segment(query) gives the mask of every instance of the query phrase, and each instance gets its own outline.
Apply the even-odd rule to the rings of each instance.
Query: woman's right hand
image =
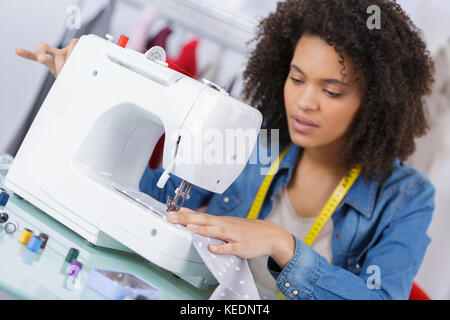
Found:
[[[36,51],[31,51],[20,48],[15,49],[16,54],[24,58],[36,61],[40,63],[45,65],[51,72],[55,77],[57,77],[75,46],[79,39],[75,38],[70,41],[68,46],[62,49],[56,48],[46,43],[42,42],[38,47]]]

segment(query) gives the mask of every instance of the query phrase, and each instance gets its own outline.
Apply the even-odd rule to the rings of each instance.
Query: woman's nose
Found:
[[[302,90],[302,91],[297,98],[297,106],[303,111],[309,111],[318,110],[319,106],[318,100],[317,97],[317,92],[315,92],[315,89],[311,86],[305,86],[304,90]]]

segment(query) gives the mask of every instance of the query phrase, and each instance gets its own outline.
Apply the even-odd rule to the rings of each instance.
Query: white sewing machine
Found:
[[[255,145],[263,117],[259,111],[231,97],[220,88],[210,83],[197,81],[167,67],[164,51],[152,51],[142,54],[93,35],[87,35],[80,39],[41,107],[7,175],[6,186],[95,245],[135,252],[157,265],[174,273],[197,287],[217,283],[192,245],[192,234],[183,227],[167,222],[164,214],[168,207],[176,210],[178,201],[188,197],[192,184],[216,193],[223,193],[241,173]],[[249,139],[248,148],[239,150],[240,154],[230,154],[231,159],[239,158],[246,160],[232,165],[228,162],[207,164],[177,161],[182,153],[199,153],[205,144],[203,135],[209,128],[226,136],[227,129],[244,129]],[[157,142],[164,132],[165,139],[162,165],[165,170],[155,187],[164,187],[169,172],[183,180],[174,197],[163,203],[139,192],[139,183]]]

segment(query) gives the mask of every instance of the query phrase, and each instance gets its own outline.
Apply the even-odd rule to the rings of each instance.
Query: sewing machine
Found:
[[[90,35],[81,37],[42,105],[7,175],[5,186],[95,245],[134,252],[155,264],[172,272],[198,288],[217,283],[192,245],[192,234],[182,226],[169,223],[164,216],[167,209],[176,210],[180,207],[178,201],[188,200],[192,185],[217,193],[223,193],[241,173],[255,145],[263,117],[259,111],[231,97],[221,88],[207,81],[201,82],[168,68],[161,48],[143,54],[100,37]],[[203,134],[209,130],[225,135],[229,129],[243,130],[248,137],[248,147],[231,153],[228,160],[245,159],[239,162],[210,163],[186,161],[177,161],[188,154],[199,155],[206,143]],[[163,188],[171,173],[183,180],[176,190],[174,196],[162,202],[139,191],[139,182],[158,141],[165,132],[165,137],[162,164],[164,171],[155,187]]]

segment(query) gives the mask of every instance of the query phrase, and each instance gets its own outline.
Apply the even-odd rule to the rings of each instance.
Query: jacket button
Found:
[[[339,232],[338,234],[337,232],[335,235],[335,238],[339,238],[340,236]]]
[[[223,200],[226,204],[227,203],[229,202],[229,197],[224,197]]]
[[[359,269],[360,269],[360,265],[358,264],[356,264],[356,268]]]
[[[290,287],[290,283],[289,282],[285,282],[284,285],[286,288]]]
[[[293,295],[298,295],[298,290],[293,290],[292,294],[293,292]]]

